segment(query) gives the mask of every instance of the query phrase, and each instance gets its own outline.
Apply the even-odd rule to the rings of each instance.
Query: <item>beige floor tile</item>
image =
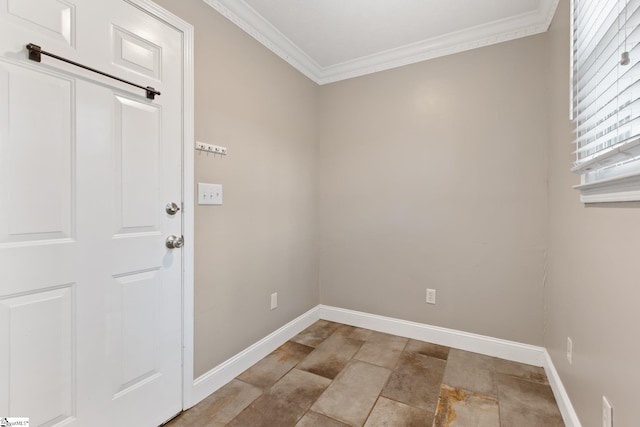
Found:
[[[297,335],[290,340],[307,346],[315,347],[320,344],[338,329],[342,325],[337,323],[331,322],[324,320],[319,320]]]
[[[283,376],[294,367],[310,353],[314,350],[312,347],[307,346],[294,342],[288,342],[283,345],[238,376],[237,378],[247,383],[254,385],[263,389],[267,389],[277,382]]]
[[[551,389],[549,385],[520,379],[504,374],[497,374],[497,380],[498,384],[501,420],[501,427],[536,427],[540,426],[551,427],[565,426],[563,420]]]
[[[435,416],[434,427],[500,427],[500,413],[497,399],[457,388],[453,388],[443,385],[441,391]]]
[[[296,427],[347,427],[347,425],[326,416],[310,411],[305,414],[305,415],[296,425]]]
[[[539,383],[548,384],[548,380],[544,368],[501,359],[496,359],[496,372]]]
[[[471,352],[466,351],[458,349],[450,349],[449,354],[448,361],[452,361],[455,363],[462,363],[469,366],[473,366],[474,368],[479,369],[495,370],[495,364],[497,359],[493,357],[477,353]]]
[[[362,341],[362,340],[358,338],[353,336],[353,335],[357,335],[357,331],[359,328],[353,326],[341,324],[334,332],[334,334],[336,334],[344,336],[344,337],[358,340]]]
[[[178,418],[166,426],[174,427],[191,426],[196,427],[200,426],[215,427],[223,426],[230,421],[260,396],[262,392],[259,388],[235,379],[230,382],[209,396],[193,408],[186,411]]]
[[[251,385],[235,379],[226,385],[201,402],[200,415],[208,420],[209,423],[213,422],[226,423],[230,421],[262,394],[261,390]]]
[[[431,426],[433,420],[433,416],[430,412],[409,406],[402,403],[390,400],[380,396],[377,402],[366,422],[365,427],[420,427]]]
[[[390,369],[394,368],[408,340],[408,339],[396,336],[380,333],[371,334],[353,358]]]
[[[348,337],[354,339],[362,341],[366,341],[374,334],[378,332],[368,329],[366,329],[357,327],[353,327],[353,329],[351,333]]]
[[[204,418],[200,418],[199,408],[195,407],[183,412],[162,427],[202,427],[206,426],[207,420]],[[213,426],[216,427],[221,427],[219,426]]]
[[[497,397],[497,390],[495,380],[495,358],[470,352],[455,349],[451,349],[448,358],[443,383],[453,387],[475,392],[493,397]]]
[[[387,384],[384,388],[381,395],[390,399],[404,403],[434,413],[440,391],[440,387],[445,370],[446,363],[444,360],[409,352],[403,352],[401,357]]]
[[[169,423],[167,427],[316,427],[375,426],[406,427],[414,426],[437,427],[451,426],[498,427],[558,427],[564,425],[545,373],[541,368],[351,326],[325,321],[318,321],[213,394]]]
[[[417,340],[410,339],[405,347],[405,351],[412,352],[444,360],[447,360],[450,349],[449,347],[439,345]]]
[[[323,342],[301,362],[298,364],[297,368],[303,370],[331,379],[335,378],[338,373],[342,370],[363,344],[362,341],[355,340],[345,337],[338,333],[335,333],[328,338]]]
[[[264,394],[250,405],[227,425],[233,427],[293,427],[305,413],[313,403],[323,392],[329,384],[331,380],[303,371],[293,369],[272,387],[268,393]]]
[[[311,408],[314,411],[338,420],[352,426],[362,426],[376,401],[379,394],[391,373],[388,369],[355,360],[348,364]]]

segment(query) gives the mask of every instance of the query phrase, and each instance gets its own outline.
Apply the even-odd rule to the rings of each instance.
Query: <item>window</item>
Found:
[[[640,5],[640,0],[574,0],[572,9],[573,41],[572,45],[573,111],[576,127],[576,161],[572,170],[582,176],[579,187],[582,201],[586,203],[618,201],[640,201]]]

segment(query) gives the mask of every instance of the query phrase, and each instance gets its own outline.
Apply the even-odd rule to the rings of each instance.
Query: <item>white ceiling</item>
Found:
[[[203,0],[208,4],[318,84],[324,84],[488,45],[547,31],[559,0]]]

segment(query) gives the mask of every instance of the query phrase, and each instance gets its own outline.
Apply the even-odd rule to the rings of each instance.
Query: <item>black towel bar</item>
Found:
[[[146,97],[153,100],[156,95],[160,95],[161,93],[150,86],[145,87],[120,78],[115,76],[98,70],[78,63],[76,62],[42,50],[41,47],[30,42],[26,47],[29,53],[29,59],[37,62],[41,62],[41,55],[45,55],[73,65],[93,72],[130,85],[146,91]]]

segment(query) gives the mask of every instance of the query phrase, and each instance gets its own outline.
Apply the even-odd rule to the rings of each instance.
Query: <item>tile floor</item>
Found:
[[[425,426],[500,427],[544,427],[565,426],[543,369],[469,352],[331,322],[320,320],[266,357],[213,394],[169,423],[168,427],[204,426],[265,427]]]

